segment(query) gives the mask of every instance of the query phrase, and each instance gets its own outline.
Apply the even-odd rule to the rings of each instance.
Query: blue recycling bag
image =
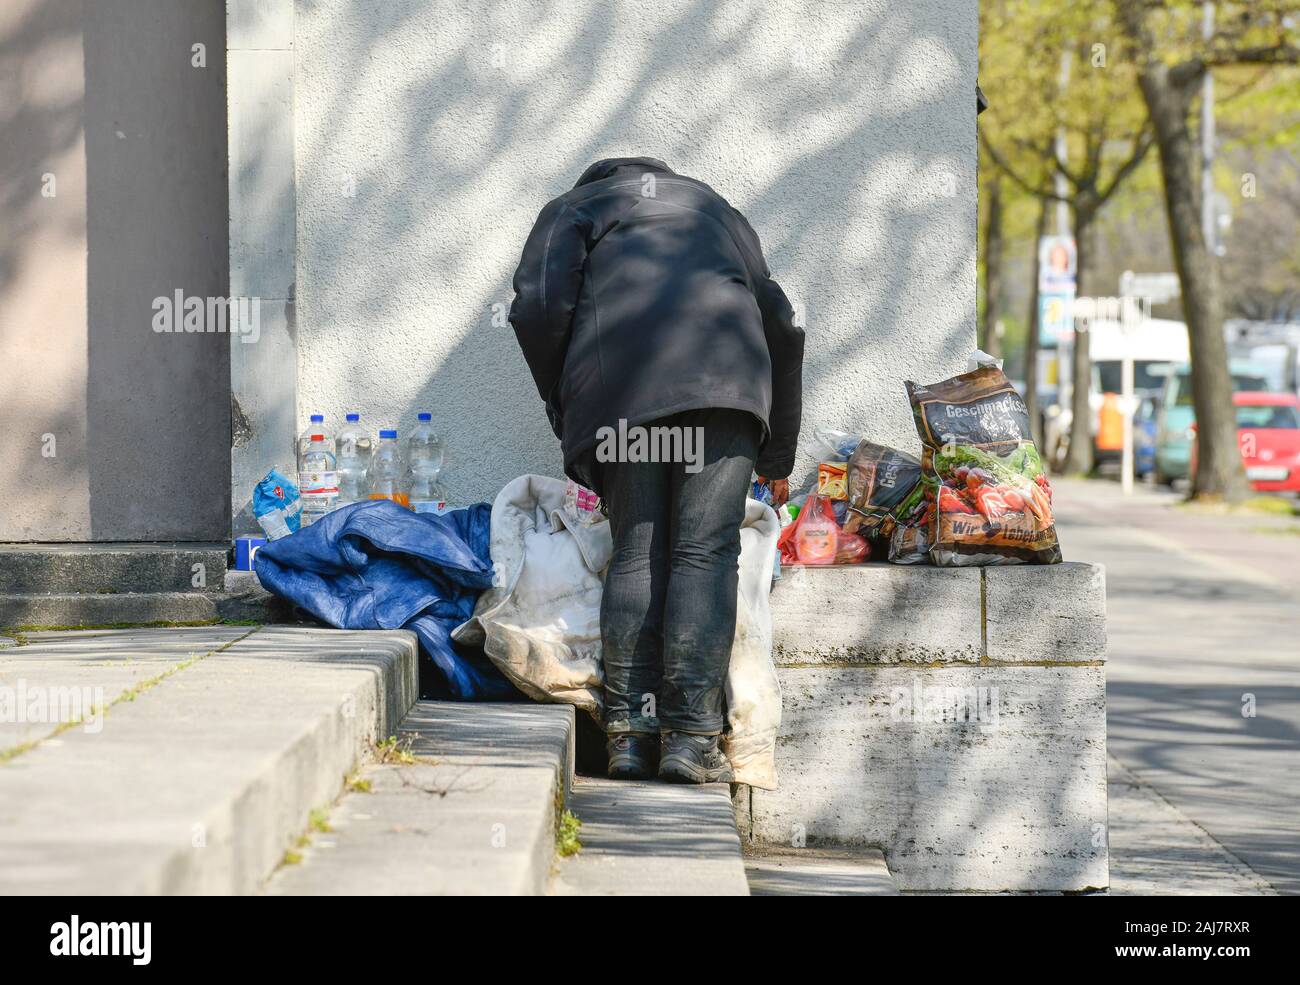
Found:
[[[266,544],[256,554],[255,571],[264,588],[295,603],[332,627],[347,629],[407,629],[416,632],[421,648],[445,680],[450,696],[462,700],[519,699],[520,694],[480,650],[453,642],[449,633],[472,615],[478,595],[493,583],[489,544],[491,505],[482,503],[440,515],[417,514],[388,500],[372,500],[341,507],[294,534]]]

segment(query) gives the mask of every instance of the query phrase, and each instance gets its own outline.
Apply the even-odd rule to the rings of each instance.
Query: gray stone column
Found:
[[[294,157],[294,0],[227,0],[227,67],[228,81],[230,297],[256,299],[260,316],[259,332],[231,338],[232,449],[231,464],[233,535],[259,532],[251,511],[251,490],[270,468],[293,469],[297,411],[297,349],[294,311],[296,239],[296,199]]]

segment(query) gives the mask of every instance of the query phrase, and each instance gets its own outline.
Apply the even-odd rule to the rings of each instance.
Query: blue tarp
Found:
[[[334,511],[292,535],[266,544],[257,553],[254,568],[264,588],[289,600],[333,627],[345,629],[407,629],[416,632],[422,649],[443,677],[450,696],[462,700],[499,700],[519,697],[519,693],[479,650],[453,643],[449,632],[471,616],[479,593],[492,585],[492,568],[489,549],[490,504],[478,504],[441,515],[417,514],[390,501],[376,500],[349,505]]]

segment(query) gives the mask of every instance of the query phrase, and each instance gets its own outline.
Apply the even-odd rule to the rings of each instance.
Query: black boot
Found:
[[[719,737],[715,735],[698,735],[670,730],[662,735],[663,749],[659,764],[659,778],[668,782],[686,783],[733,782],[734,774],[731,765],[719,748]]]
[[[611,735],[607,740],[608,765],[607,776],[612,779],[647,779],[655,775],[657,766],[660,742],[658,736],[636,733]]]

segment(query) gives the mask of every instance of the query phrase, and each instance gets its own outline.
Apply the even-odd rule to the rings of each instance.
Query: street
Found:
[[[1066,559],[1102,562],[1107,573],[1109,660],[1107,673],[1112,893],[1292,893],[1300,891],[1300,852],[1297,848],[1300,789],[1300,518],[1252,512],[1216,513],[1183,506],[1178,495],[1140,487],[1126,500],[1115,482],[1053,480],[1058,530]]]

